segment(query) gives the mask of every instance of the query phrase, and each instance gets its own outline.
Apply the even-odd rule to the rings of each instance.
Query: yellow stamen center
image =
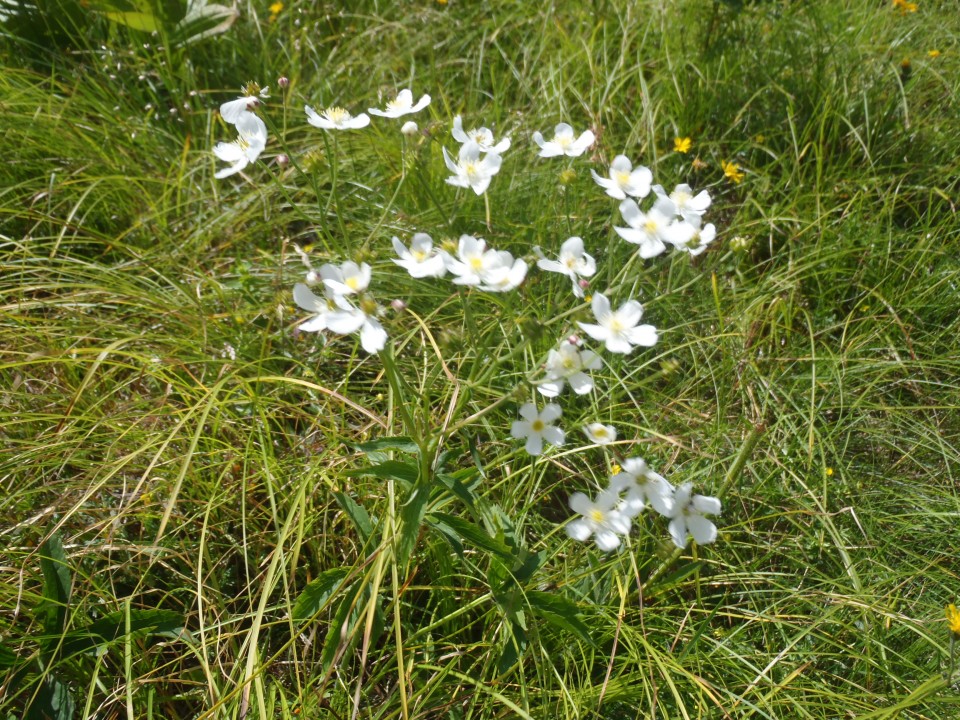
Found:
[[[627,185],[630,179],[630,175],[628,172],[620,171],[615,171],[615,180],[619,186],[623,186]]]
[[[603,522],[605,518],[605,514],[601,511],[597,509],[591,509],[588,514],[589,519],[594,523],[599,524]]]
[[[333,107],[327,109],[324,114],[329,121],[338,125],[350,119],[350,113],[341,107]]]
[[[345,284],[352,290],[356,291],[358,289],[360,282],[356,276],[352,276],[345,279]]]
[[[545,423],[539,419],[535,419],[531,424],[531,430],[536,433],[542,432],[545,428]]]

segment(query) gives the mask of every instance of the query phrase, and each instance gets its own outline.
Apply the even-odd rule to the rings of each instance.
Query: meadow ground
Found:
[[[38,17],[27,0],[7,4],[0,89],[0,635],[0,718],[684,718],[958,719],[958,665],[944,608],[960,596],[960,354],[960,17],[952,0],[546,2],[248,2],[228,31],[186,44],[167,18],[155,34],[137,32],[80,3]],[[721,499],[716,542],[675,547],[664,519],[648,508],[612,553],[569,537],[572,493],[596,497],[627,458],[641,458],[673,484]],[[668,190],[682,182],[709,193],[716,240],[697,257],[678,249],[645,259],[617,234],[622,211],[594,180],[622,152]],[[298,330],[310,316],[292,297],[307,267],[366,261],[387,344],[368,354],[356,335]],[[414,279],[393,262],[392,236],[407,244],[420,231],[439,245],[469,233],[529,263],[524,283],[506,293],[455,285],[447,278]],[[552,257],[568,237],[580,236],[597,263],[586,294],[641,302],[659,341],[626,354],[611,352],[575,324],[595,322],[588,299],[575,298],[569,278],[536,268],[535,246]],[[547,403],[535,386],[551,350],[574,332],[601,358],[590,392],[557,396],[566,441],[532,457],[510,433],[525,402]],[[220,179],[212,147],[237,135],[217,110],[250,80],[271,88],[255,111],[268,129],[265,151],[240,173]],[[454,116],[513,140],[484,196],[448,183],[442,147],[456,155]],[[339,133],[308,126],[303,107],[380,108],[404,87],[433,97],[417,114]],[[580,157],[540,157],[532,136],[565,121],[596,139]],[[612,446],[589,441],[581,427],[597,420],[617,428]]]

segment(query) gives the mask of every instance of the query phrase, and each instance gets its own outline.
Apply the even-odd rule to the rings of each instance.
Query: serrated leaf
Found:
[[[44,580],[42,599],[37,608],[37,614],[42,620],[45,635],[55,637],[62,633],[66,625],[67,610],[70,596],[70,573],[66,556],[59,533],[55,532],[41,544],[39,558]]]
[[[295,622],[303,622],[311,619],[326,606],[330,599],[340,590],[344,580],[349,574],[348,568],[335,568],[322,573],[305,587],[295,603],[292,614]]]
[[[575,603],[557,594],[538,591],[527,591],[525,595],[531,609],[539,616],[551,624],[561,629],[574,633],[582,640],[593,645],[588,626],[579,617],[579,608]]]
[[[435,478],[456,497],[462,501],[469,508],[474,512],[477,499],[469,486],[465,482],[466,479],[477,474],[472,468],[466,473],[460,472],[451,474],[445,473],[438,473]]]
[[[488,551],[504,559],[508,560],[513,557],[513,552],[508,546],[492,537],[481,527],[458,517],[438,512],[432,512],[429,517],[435,519],[455,531],[459,538],[477,547]]]
[[[385,479],[397,479],[408,487],[415,484],[419,475],[419,470],[415,466],[397,461],[389,460],[382,463],[364,468],[348,470],[343,473],[346,477],[375,477]]]
[[[399,436],[395,437],[384,437],[353,445],[358,451],[366,453],[375,452],[380,452],[394,450],[415,454],[419,454],[420,450],[419,446],[410,438],[405,436]]]
[[[369,539],[373,532],[373,525],[366,510],[349,496],[344,493],[338,492],[334,492],[333,494],[338,503],[353,523],[364,543]]]
[[[109,614],[91,623],[87,627],[65,634],[60,653],[66,657],[107,647],[126,637],[126,615],[124,611],[118,611]],[[144,610],[136,609],[130,611],[130,635],[134,637],[150,635],[157,635],[178,638],[184,634],[185,621],[181,614],[171,610],[150,609]]]

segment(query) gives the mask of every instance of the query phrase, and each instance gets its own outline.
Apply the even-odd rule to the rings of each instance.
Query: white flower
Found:
[[[668,198],[661,185],[653,186],[653,190],[660,199],[668,199],[674,203],[676,214],[689,221],[695,218],[700,219],[711,204],[709,193],[705,190],[694,196],[691,187],[686,184],[678,184]]]
[[[608,552],[618,548],[621,542],[619,535],[629,535],[631,522],[628,517],[614,507],[619,503],[619,491],[609,488],[599,493],[595,502],[591,502],[587,496],[582,493],[574,493],[569,500],[569,506],[583,517],[569,523],[565,528],[569,537],[582,542],[588,540],[592,534],[594,541],[600,550]]]
[[[360,330],[360,339],[362,347],[367,353],[375,354],[384,348],[387,337],[387,333],[374,316],[376,309],[375,303],[366,301],[362,302],[360,307],[351,306],[343,297],[337,298],[338,309],[328,312],[326,316],[326,328],[333,332],[340,334],[350,334]]]
[[[480,160],[480,146],[471,140],[460,147],[458,161],[454,162],[445,148],[441,149],[447,167],[455,176],[447,178],[446,182],[459,187],[470,188],[478,195],[483,194],[487,189],[493,176],[499,171],[502,161],[500,155],[494,152],[489,152]]]
[[[685,242],[678,243],[674,242],[674,246],[677,250],[689,253],[692,256],[697,256],[706,250],[708,245],[716,238],[716,229],[712,222],[700,229],[700,219],[696,217],[691,217],[690,221],[684,221],[692,227],[692,233]]]
[[[368,112],[373,115],[390,118],[397,118],[402,116],[420,111],[429,104],[431,100],[430,96],[425,93],[414,106],[412,92],[408,89],[403,89],[398,94],[396,99],[388,102],[385,110],[381,110],[376,108],[369,108]]]
[[[512,254],[506,251],[497,253],[499,262],[497,265],[484,272],[479,289],[491,292],[508,292],[519,286],[525,278],[528,267],[527,263],[521,259],[514,260]]]
[[[418,131],[418,126],[416,122],[412,121],[407,121],[402,125],[401,129],[401,133],[406,136],[411,136],[415,135]]]
[[[588,439],[592,442],[599,445],[606,445],[615,442],[617,435],[615,427],[611,425],[605,425],[598,422],[588,424],[584,428],[584,432]]]
[[[715,515],[721,513],[721,503],[718,498],[700,495],[691,495],[692,489],[692,483],[687,482],[677,488],[674,500],[674,506],[670,514],[671,520],[668,527],[673,541],[678,548],[686,547],[688,534],[693,536],[694,540],[701,545],[713,542],[717,536],[717,530],[714,524],[703,515]]]
[[[518,411],[523,420],[514,421],[511,428],[511,436],[516,439],[526,439],[525,448],[530,455],[540,455],[543,450],[543,440],[558,446],[564,443],[565,436],[563,430],[550,424],[561,416],[562,411],[559,405],[550,403],[538,412],[534,403],[525,403]]]
[[[400,259],[393,259],[393,262],[407,270],[413,278],[442,277],[446,272],[446,259],[444,253],[434,250],[431,237],[424,233],[418,233],[413,236],[409,251],[396,236],[392,240],[394,249]]]
[[[637,346],[652,346],[658,341],[656,327],[647,324],[638,325],[642,315],[642,305],[634,299],[623,303],[616,312],[611,312],[610,303],[604,295],[598,293],[592,299],[592,309],[598,323],[597,325],[578,322],[579,326],[594,339],[605,342],[607,350],[618,353],[630,353]]]
[[[357,264],[351,261],[346,261],[338,267],[330,264],[325,264],[320,270],[324,285],[336,297],[360,293],[368,288],[371,278],[371,268],[367,263]]]
[[[601,366],[601,359],[596,354],[589,350],[581,350],[575,345],[565,341],[558,349],[550,351],[545,364],[546,380],[538,384],[537,388],[541,394],[549,398],[557,397],[562,391],[567,381],[576,394],[581,395],[590,392],[593,388],[593,381],[583,370],[598,370]]]
[[[353,117],[348,111],[341,107],[331,107],[324,110],[319,114],[306,104],[304,109],[308,119],[308,123],[316,127],[327,130],[335,129],[339,130],[350,129],[359,129],[369,125],[370,119],[366,112]]]
[[[509,138],[505,138],[498,143],[494,143],[494,137],[492,131],[485,127],[470,130],[465,132],[463,129],[461,116],[454,117],[452,134],[455,139],[462,144],[472,141],[478,145],[482,153],[493,152],[501,154],[510,148],[511,142]]]
[[[468,235],[461,235],[458,245],[457,259],[450,257],[447,262],[448,269],[457,277],[452,281],[456,284],[476,286],[481,284],[485,275],[491,270],[504,264],[499,252],[492,249],[488,250],[485,241]]]
[[[312,292],[308,286],[302,283],[298,283],[294,286],[293,295],[295,303],[304,310],[315,313],[314,317],[299,325],[297,329],[306,332],[316,332],[326,329],[326,317],[335,307],[329,297],[320,298]]]
[[[214,177],[219,179],[227,177],[242,171],[247,165],[255,161],[264,150],[267,139],[266,126],[260,118],[252,113],[244,111],[239,117],[235,124],[239,136],[237,140],[231,143],[220,142],[213,148],[213,152],[217,158],[233,164],[215,173]]]
[[[558,261],[549,260],[543,257],[537,262],[537,266],[542,270],[564,274],[572,280],[574,294],[578,297],[584,297],[584,292],[579,282],[579,278],[592,277],[596,271],[596,264],[594,258],[585,252],[582,239],[578,237],[571,237],[564,242],[561,247]],[[539,252],[539,247],[534,249]]]
[[[624,239],[639,246],[640,258],[650,258],[665,252],[667,242],[675,245],[687,242],[694,231],[689,225],[673,223],[676,212],[676,205],[669,199],[662,196],[648,213],[643,213],[633,199],[627,198],[620,205],[620,211],[629,228],[614,227],[615,231]]]
[[[572,157],[579,156],[595,142],[595,134],[589,130],[585,131],[575,140],[573,128],[568,123],[560,123],[555,128],[554,138],[550,141],[545,141],[543,135],[538,131],[533,134],[533,140],[541,149],[539,157],[551,157],[565,155]]]
[[[652,471],[642,459],[630,458],[623,462],[622,471],[611,478],[611,486],[619,491],[627,490],[626,497],[620,507],[621,511],[630,517],[637,516],[648,504],[664,516],[671,517],[674,507],[674,488],[664,477]]]
[[[603,187],[608,195],[617,199],[624,200],[628,195],[639,198],[645,198],[650,193],[652,178],[652,173],[648,168],[641,166],[633,170],[630,160],[625,155],[618,155],[612,162],[609,173],[609,179],[601,177],[591,169],[591,173],[596,182]]]
[[[230,124],[236,124],[243,114],[257,107],[260,103],[260,98],[269,98],[268,87],[259,91],[259,95],[248,95],[240,97],[234,100],[223,103],[220,107],[220,114],[224,121]]]

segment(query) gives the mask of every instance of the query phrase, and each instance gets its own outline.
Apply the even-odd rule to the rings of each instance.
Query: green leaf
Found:
[[[364,508],[353,500],[349,495],[339,492],[334,492],[333,494],[338,503],[353,523],[364,544],[373,533],[373,525],[367,512]]]
[[[77,654],[106,648],[126,637],[126,612],[117,610],[93,622],[83,629],[73,631],[65,635],[61,650],[62,656],[67,657]],[[130,611],[130,636],[160,635],[177,638],[184,634],[185,619],[181,614],[171,610],[150,609],[144,610],[136,609]]]
[[[334,661],[345,662],[358,644],[363,634],[359,627],[365,625],[370,589],[368,585],[358,586],[341,597],[337,604],[337,608],[326,637],[321,654],[321,662],[324,672],[328,672]],[[379,602],[374,609],[374,620],[371,632],[371,646],[375,645],[385,626],[385,617],[382,607]]]
[[[508,560],[513,558],[513,552],[507,545],[490,536],[484,529],[475,524],[452,515],[436,512],[432,512],[427,520],[434,519],[444,524],[456,532],[458,537],[477,547],[488,551],[504,559]]]
[[[421,482],[414,486],[400,512],[400,529],[396,547],[396,555],[398,566],[403,567],[407,564],[416,544],[430,498],[430,483]]]
[[[341,587],[344,580],[349,574],[348,568],[335,568],[324,572],[308,584],[298,598],[293,609],[293,619],[297,622],[303,622],[311,619],[326,606],[330,599]]]
[[[103,15],[112,22],[126,26],[133,30],[150,33],[160,31],[162,26],[158,20],[157,16],[151,13],[139,12],[125,12],[121,13],[113,12],[107,12]]]
[[[465,481],[477,479],[478,475],[474,469],[470,468],[465,471],[450,474],[446,473],[438,473],[435,478],[456,497],[462,501],[470,510],[475,510],[477,499],[471,488]]]
[[[39,557],[44,580],[42,599],[37,608],[37,614],[43,623],[44,634],[53,638],[60,635],[65,628],[70,594],[70,573],[66,556],[59,533],[55,532],[40,546]]]
[[[395,450],[415,454],[419,454],[420,448],[411,438],[403,436],[386,437],[352,445],[359,451],[365,453]]]
[[[384,479],[395,479],[400,481],[408,487],[416,483],[420,472],[415,466],[397,461],[388,460],[382,463],[364,468],[360,468],[346,471],[342,474],[348,477],[376,477]]]
[[[575,634],[582,640],[590,644],[594,644],[587,626],[579,617],[579,608],[575,603],[557,594],[532,590],[525,593],[527,601],[534,612],[552,625]]]
[[[47,675],[43,679],[29,703],[24,715],[25,720],[73,720],[75,712],[75,702],[67,684],[52,675]]]
[[[4,645],[5,644],[0,643],[0,667],[12,667],[18,663],[18,655]]]

